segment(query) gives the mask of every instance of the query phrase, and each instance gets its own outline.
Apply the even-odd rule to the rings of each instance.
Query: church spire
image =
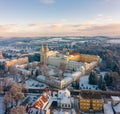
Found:
[[[49,52],[48,43],[46,46],[46,52]]]
[[[41,48],[41,52],[44,52],[45,51],[43,46],[43,42]]]
[[[45,49],[44,51],[43,43],[42,43],[40,51],[40,62],[43,63],[44,61],[44,55]]]

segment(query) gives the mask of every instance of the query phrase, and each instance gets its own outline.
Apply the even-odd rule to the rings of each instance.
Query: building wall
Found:
[[[69,60],[76,61],[80,61],[80,55],[77,55],[73,56],[75,55],[70,55],[69,58]]]
[[[21,58],[10,60],[5,62],[6,67],[8,68],[15,65],[20,65],[28,63],[28,57],[23,57],[25,58]]]
[[[83,54],[79,54],[81,55],[77,55],[73,56],[75,55],[70,55],[69,58],[69,60],[83,62],[88,62],[89,63],[95,61],[99,62],[100,61],[100,57],[98,56],[89,55]]]
[[[89,63],[95,61],[99,62],[100,61],[100,57],[99,56],[87,55],[81,54],[80,57],[80,61],[83,62],[88,62]]]
[[[101,111],[103,108],[103,104],[104,104],[103,100],[95,99],[93,100],[92,101],[92,107],[94,111]]]
[[[86,111],[90,111],[88,110],[92,108],[94,111],[102,111],[104,102],[103,101],[102,99],[90,99],[92,100],[88,99],[80,99],[80,110]]]
[[[59,66],[61,62],[61,58],[57,57],[48,57],[48,63],[46,63],[54,66],[58,66],[57,67]]]
[[[90,99],[80,99],[80,110],[88,111],[90,108]]]

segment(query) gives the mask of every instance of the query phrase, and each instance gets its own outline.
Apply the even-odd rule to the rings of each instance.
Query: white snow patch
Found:
[[[4,110],[3,101],[3,97],[0,96],[0,114],[4,114]]]
[[[80,77],[80,84],[79,82],[81,89],[85,89],[96,90],[96,88],[99,86],[95,85],[90,85],[88,82],[88,80],[89,76],[87,75],[88,76],[84,76]]]

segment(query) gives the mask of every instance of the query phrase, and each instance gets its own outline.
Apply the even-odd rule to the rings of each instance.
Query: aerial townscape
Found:
[[[100,36],[94,37],[85,37],[48,37],[44,38],[40,37],[36,38],[20,38],[16,39],[14,38],[5,40],[1,39],[0,52],[0,76],[0,89],[1,97],[0,95],[1,105],[0,112],[14,114],[18,111],[22,114],[69,114],[92,113],[109,114],[116,113],[120,113],[120,78],[119,48],[120,48],[119,42],[117,43],[111,42],[114,38]],[[113,48],[116,49],[116,52],[113,51]],[[76,41],[73,40],[76,39]]]
[[[0,0],[0,114],[120,114],[120,0]]]

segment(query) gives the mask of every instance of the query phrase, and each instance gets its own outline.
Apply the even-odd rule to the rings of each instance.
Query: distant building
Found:
[[[7,60],[5,63],[6,68],[8,69],[13,66],[16,65],[20,65],[28,63],[28,57],[24,57],[22,58],[18,58],[10,60]]]
[[[8,60],[10,59],[0,59],[0,65],[3,65],[5,69],[6,70],[7,70],[11,67],[15,65],[20,65],[28,63],[28,57],[23,57],[25,58],[19,58]]]
[[[1,51],[0,54],[0,59],[3,59],[3,56]]]

